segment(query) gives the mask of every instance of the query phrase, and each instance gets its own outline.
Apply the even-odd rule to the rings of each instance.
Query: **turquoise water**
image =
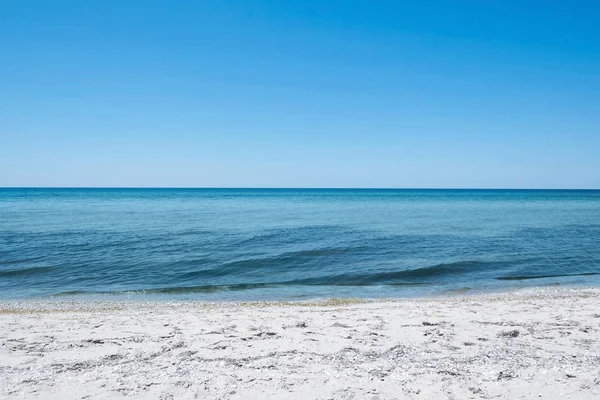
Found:
[[[459,290],[489,290],[538,285],[600,285],[600,191],[520,190],[368,190],[200,189],[0,189],[0,298],[104,294],[110,296],[220,300],[225,299],[295,299],[344,296],[377,297],[428,295]]]

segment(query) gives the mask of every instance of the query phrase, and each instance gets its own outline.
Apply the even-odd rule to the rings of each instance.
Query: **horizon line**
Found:
[[[600,188],[561,188],[557,187],[537,188],[494,187],[487,188],[483,187],[267,187],[252,186],[248,187],[204,186],[0,186],[0,189],[138,189],[191,190],[196,190],[209,189],[216,190],[563,190],[580,191],[584,190],[595,191],[600,190]]]

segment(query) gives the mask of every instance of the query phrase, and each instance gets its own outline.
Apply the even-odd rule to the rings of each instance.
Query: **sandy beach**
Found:
[[[127,397],[151,399],[284,399],[387,399],[544,398],[592,399],[600,395],[600,289],[538,289],[495,294],[387,301],[337,300],[290,303],[119,302],[109,301],[49,301],[5,302],[0,304],[0,397],[6,399],[98,399]]]

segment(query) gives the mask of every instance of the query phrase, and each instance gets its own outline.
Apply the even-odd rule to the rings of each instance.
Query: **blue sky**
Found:
[[[0,186],[303,187],[433,187],[600,188],[600,3],[595,1],[511,0],[422,1],[152,1],[61,1],[0,0]]]

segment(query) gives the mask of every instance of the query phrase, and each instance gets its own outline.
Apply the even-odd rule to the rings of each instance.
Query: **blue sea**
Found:
[[[287,189],[0,189],[0,298],[96,297],[105,298],[236,300],[304,299],[330,297],[401,297],[501,290],[522,287],[556,285],[596,286],[600,284],[600,190],[453,190]]]

